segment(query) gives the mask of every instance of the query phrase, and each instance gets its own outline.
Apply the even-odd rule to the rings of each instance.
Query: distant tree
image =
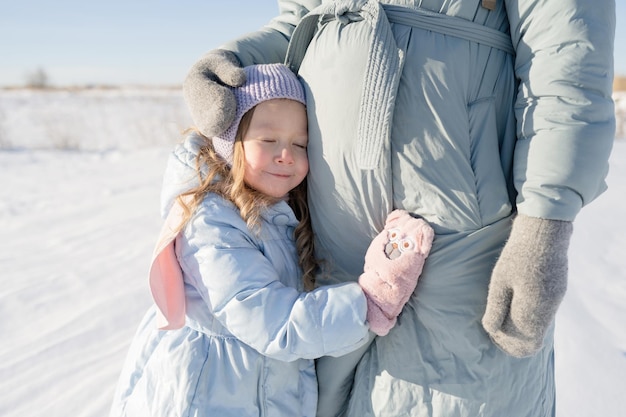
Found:
[[[46,72],[43,68],[39,67],[32,73],[28,74],[27,79],[27,87],[41,89],[48,87],[49,82],[49,78]]]

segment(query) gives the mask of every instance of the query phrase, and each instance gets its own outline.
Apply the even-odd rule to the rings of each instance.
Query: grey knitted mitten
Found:
[[[486,311],[482,320],[483,326],[495,344],[505,352],[516,357],[532,356],[542,348],[544,337],[566,292],[568,267],[567,253],[573,228],[572,222],[566,221],[548,220],[519,215],[514,221],[510,236],[493,270],[489,287]]]
[[[183,93],[193,121],[202,134],[208,137],[212,137],[221,134],[231,125],[236,113],[236,102],[234,94],[228,87],[236,87],[242,85],[246,79],[244,71],[235,55],[229,51],[216,49],[207,53],[192,66],[183,83]]]

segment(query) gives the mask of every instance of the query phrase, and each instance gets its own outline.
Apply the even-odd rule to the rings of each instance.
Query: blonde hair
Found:
[[[191,218],[194,212],[208,193],[214,193],[232,202],[239,210],[241,215],[251,232],[257,233],[260,226],[261,215],[264,210],[280,201],[279,199],[264,194],[250,187],[244,182],[245,160],[243,145],[243,139],[248,128],[255,108],[253,108],[242,117],[234,143],[232,168],[228,166],[227,162],[216,153],[211,140],[195,129],[190,129],[205,140],[196,159],[196,170],[200,184],[178,196],[177,200],[184,210],[183,219],[177,230],[182,230]],[[295,242],[298,254],[298,262],[303,274],[302,279],[305,290],[309,291],[315,288],[315,276],[321,265],[319,260],[315,257],[314,238],[311,225],[307,201],[306,177],[297,187],[290,191],[288,202],[299,222],[294,231]]]

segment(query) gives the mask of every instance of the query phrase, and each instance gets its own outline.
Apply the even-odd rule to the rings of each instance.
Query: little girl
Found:
[[[238,416],[316,416],[317,384],[313,359],[325,355],[343,355],[367,343],[369,330],[381,336],[389,331],[416,284],[432,242],[433,231],[423,220],[410,217],[407,212],[395,211],[389,216],[385,230],[374,239],[366,255],[365,271],[358,282],[314,288],[314,277],[320,267],[314,255],[313,239],[306,202],[307,149],[307,120],[304,91],[296,76],[284,64],[246,66],[246,84],[234,89],[238,114],[227,132],[210,140],[194,132],[175,148],[166,171],[163,195],[166,220],[149,277],[156,305],[147,312],[133,341],[116,390],[111,416]]]

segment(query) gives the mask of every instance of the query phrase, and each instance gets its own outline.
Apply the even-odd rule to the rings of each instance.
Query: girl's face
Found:
[[[295,187],[303,181],[308,171],[307,145],[308,141],[307,124],[307,116],[305,106],[299,102],[287,99],[272,99],[261,103],[256,106],[246,133],[243,139],[243,146],[245,158],[245,166],[244,181],[251,187],[263,193],[276,198],[283,198]]]

